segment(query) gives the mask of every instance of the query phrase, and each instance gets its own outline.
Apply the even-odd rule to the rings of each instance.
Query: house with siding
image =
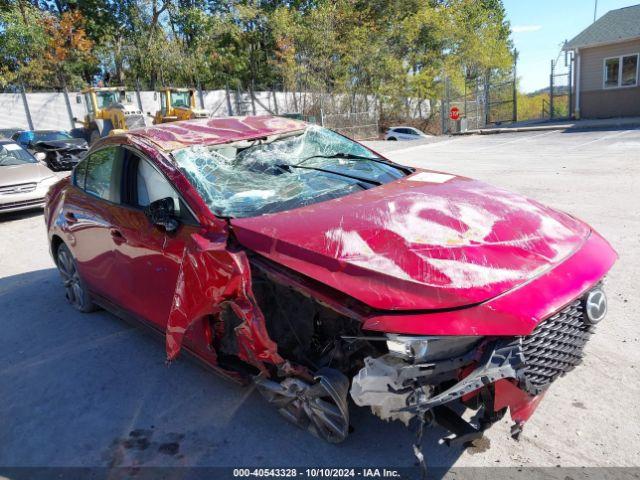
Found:
[[[640,116],[640,4],[633,6],[610,11],[565,44],[564,50],[573,52],[574,64],[574,77],[573,88],[574,110],[576,118],[600,118],[630,116]]]

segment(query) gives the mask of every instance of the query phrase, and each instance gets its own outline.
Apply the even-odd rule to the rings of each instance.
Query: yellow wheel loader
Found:
[[[124,87],[88,87],[81,92],[87,112],[83,122],[87,139],[91,145],[99,138],[124,130],[147,126],[150,124],[149,118],[132,102]]]
[[[209,112],[203,109],[196,108],[195,93],[195,89],[183,88],[164,87],[156,91],[156,99],[159,95],[160,105],[160,109],[156,112],[153,123],[157,124],[197,118],[205,118],[209,116]]]

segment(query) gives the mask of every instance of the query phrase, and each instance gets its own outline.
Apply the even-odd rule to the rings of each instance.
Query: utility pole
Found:
[[[513,75],[513,107],[512,118],[513,122],[517,122],[518,115],[517,104],[517,68],[518,52],[515,48],[514,51]]]
[[[550,84],[549,92],[550,102],[550,119],[554,119],[554,70],[555,64],[554,66],[554,61],[552,58],[551,63]]]
[[[598,0],[595,0],[594,11],[594,17],[593,22],[595,23],[597,15],[597,10]]]

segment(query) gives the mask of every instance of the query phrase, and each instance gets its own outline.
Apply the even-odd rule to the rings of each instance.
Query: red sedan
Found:
[[[134,130],[100,140],[67,178],[50,188],[45,215],[52,255],[60,271],[69,303],[84,313],[99,307],[146,324],[165,334],[167,357],[173,361],[184,348],[231,379],[254,383],[287,419],[331,442],[341,442],[349,432],[349,395],[358,406],[369,406],[381,419],[440,424],[452,432],[447,441],[467,443],[510,410],[516,437],[552,382],[581,362],[585,343],[607,310],[601,282],[617,256],[605,240],[581,221],[521,196],[468,178],[398,165],[362,145],[329,130],[284,118],[251,117],[193,120]],[[480,411],[476,424],[463,420],[451,406],[457,402]]]

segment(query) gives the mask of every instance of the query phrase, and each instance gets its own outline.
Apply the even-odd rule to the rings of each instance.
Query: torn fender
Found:
[[[269,338],[264,317],[253,295],[252,289],[250,265],[246,253],[240,250],[235,251],[227,247],[226,238],[208,238],[195,232],[186,242],[166,330],[166,349],[168,361],[174,360],[179,354],[185,333],[198,320],[207,315],[219,313],[224,305],[229,305],[242,322],[235,330],[239,348],[238,357],[265,373],[264,362],[280,365],[285,362],[277,351],[277,345]]]

